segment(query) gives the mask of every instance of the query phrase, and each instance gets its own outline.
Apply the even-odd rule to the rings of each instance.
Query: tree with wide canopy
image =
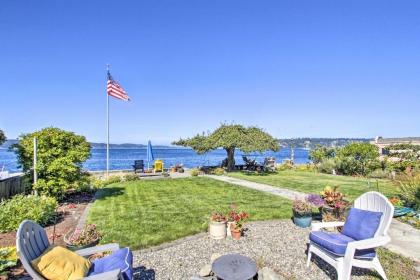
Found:
[[[264,152],[268,150],[274,151],[278,151],[280,148],[278,141],[260,128],[254,126],[246,127],[236,124],[228,125],[223,123],[221,126],[211,133],[203,134],[199,134],[191,138],[181,139],[172,143],[172,144],[181,146],[190,147],[195,150],[199,155],[222,147],[227,153],[227,170],[230,171],[234,169],[235,165],[234,154],[236,148],[246,153],[255,152]]]

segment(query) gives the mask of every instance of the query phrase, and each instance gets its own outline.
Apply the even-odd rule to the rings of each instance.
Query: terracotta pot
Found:
[[[238,240],[240,239],[242,231],[241,230],[236,228],[235,223],[231,223],[230,226],[231,235],[233,239]]]
[[[211,238],[216,239],[222,239],[226,237],[226,233],[227,231],[226,226],[226,222],[219,222],[211,221],[209,224],[209,233]]]
[[[231,235],[233,239],[238,240],[241,238],[241,231],[239,230],[231,230]]]

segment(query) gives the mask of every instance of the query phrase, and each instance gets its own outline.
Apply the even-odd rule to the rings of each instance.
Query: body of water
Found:
[[[223,150],[216,150],[200,156],[191,149],[169,148],[155,148],[154,153],[155,159],[160,159],[164,161],[165,167],[169,167],[178,163],[182,164],[186,167],[192,168],[197,166],[218,165],[226,158],[226,152]],[[144,159],[147,167],[146,156],[146,148],[138,148],[134,149],[110,149],[110,170],[131,169],[134,160]],[[91,157],[84,164],[84,168],[89,171],[106,170],[106,149],[94,148],[91,151]],[[5,149],[0,149],[0,172],[2,168],[6,171],[13,172],[20,171],[15,154]],[[276,161],[280,163],[290,158],[291,149],[284,148],[277,152],[254,153],[249,154],[249,158],[254,159],[261,163],[263,163],[265,157],[272,156],[276,158]],[[309,151],[304,149],[295,149],[295,163],[307,163]],[[235,156],[236,164],[243,164],[242,155],[241,151],[236,151]]]

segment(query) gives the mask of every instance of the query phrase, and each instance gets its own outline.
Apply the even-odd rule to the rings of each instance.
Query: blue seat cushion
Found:
[[[131,251],[127,248],[123,248],[116,251],[110,255],[96,260],[93,262],[88,274],[90,276],[106,272],[117,269],[120,269],[125,280],[133,280],[133,256]]]
[[[343,234],[339,233],[329,233],[321,231],[314,231],[310,233],[309,238],[312,242],[321,247],[330,253],[339,256],[344,256],[346,251],[347,246],[349,242],[355,241],[354,239]],[[375,257],[376,254],[374,249],[367,249],[365,250],[356,250],[355,255],[356,258],[365,259],[369,259]]]
[[[362,240],[372,238],[375,234],[379,226],[382,216],[382,212],[376,212],[359,209],[355,208],[351,208],[348,215],[342,231],[343,234],[356,240]]]

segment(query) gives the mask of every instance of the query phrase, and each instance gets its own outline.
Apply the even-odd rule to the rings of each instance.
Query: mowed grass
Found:
[[[380,179],[379,180],[347,176],[338,176],[314,172],[299,171],[291,170],[287,170],[285,171],[280,171],[276,173],[262,174],[238,172],[234,172],[227,174],[232,177],[233,177],[270,185],[294,190],[306,193],[319,193],[326,186],[339,186],[341,191],[346,194],[348,199],[353,200],[365,192],[375,190],[373,191],[378,191],[388,196],[396,195],[397,188],[390,180]]]
[[[291,218],[291,201],[276,196],[229,184],[208,178],[200,177],[194,177],[185,179],[174,179],[146,180],[113,184],[98,191],[97,198],[89,212],[88,221],[97,225],[101,233],[103,233],[102,243],[117,242],[122,246],[128,246],[133,249],[148,247],[204,231],[207,229],[209,218],[212,211],[221,208],[228,209],[230,203],[235,202],[239,208],[250,214],[250,220],[262,220],[286,218]]]

